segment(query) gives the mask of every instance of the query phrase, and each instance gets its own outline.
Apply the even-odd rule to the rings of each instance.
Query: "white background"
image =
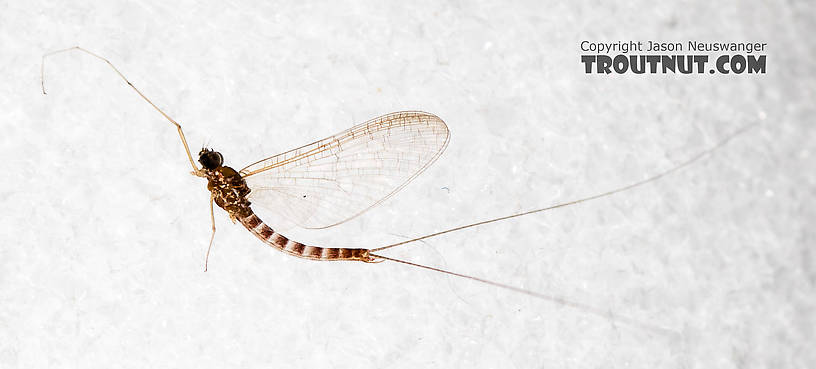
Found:
[[[813,3],[744,1],[656,3],[652,2],[364,2],[350,3],[238,1],[203,7],[199,1],[53,2],[0,2],[0,169],[0,368],[82,367],[169,368],[526,368],[561,367],[696,368],[813,368],[816,329],[815,156]],[[55,56],[46,63],[48,96],[40,93],[40,56],[46,52],[79,44],[109,58],[147,95],[183,125],[194,151],[205,143],[224,153],[228,165],[238,167],[391,111],[418,109],[435,113],[447,122],[453,135],[445,155],[394,198],[353,221],[329,231],[291,231],[292,238],[316,245],[374,247],[467,223],[596,194],[646,178],[700,152],[743,126],[760,123],[712,156],[658,182],[601,200],[435,238],[387,254],[550,294],[670,331],[661,333],[517,293],[398,264],[320,263],[292,258],[265,246],[218,208],[216,244],[207,274],[202,271],[210,224],[206,183],[192,176],[174,129],[99,61],[77,52]],[[586,75],[580,62],[580,41],[767,41],[766,75]]]

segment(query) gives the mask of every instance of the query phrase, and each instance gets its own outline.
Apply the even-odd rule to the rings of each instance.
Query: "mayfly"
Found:
[[[224,164],[223,156],[218,152],[204,147],[198,154],[198,166],[193,158],[181,126],[135,87],[108,59],[78,46],[43,54],[41,69],[42,91],[45,95],[44,66],[46,57],[73,50],[84,52],[106,63],[139,95],[175,127],[192,168],[192,174],[208,181],[212,230],[205,265],[214,240],[215,226],[213,203],[225,210],[233,222],[239,223],[266,244],[289,255],[312,260],[331,261],[356,261],[368,263],[391,261],[469,279],[545,299],[603,316],[650,329],[655,327],[556,296],[544,294],[488,280],[382,255],[381,251],[398,246],[465,229],[576,204],[608,196],[652,182],[683,168],[716,150],[748,127],[730,135],[712,147],[663,172],[648,178],[610,191],[568,202],[464,225],[376,248],[337,248],[307,245],[290,239],[276,231],[257,216],[250,205],[255,204],[286,217],[303,228],[326,228],[342,223],[357,216],[392,196],[432,164],[444,152],[449,140],[449,130],[443,120],[433,114],[417,111],[395,112],[378,117],[329,137],[253,163],[238,171]]]

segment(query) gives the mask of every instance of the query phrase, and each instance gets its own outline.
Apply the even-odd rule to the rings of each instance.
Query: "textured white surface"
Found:
[[[813,59],[815,51],[812,3],[741,1],[659,4],[649,1],[595,3],[553,2],[373,2],[327,5],[320,2],[228,2],[205,8],[196,1],[90,2],[78,1],[41,4],[15,1],[0,3],[0,154],[4,176],[0,186],[0,368],[80,367],[471,368],[605,367],[654,368],[814,367],[816,290],[814,208],[816,186]],[[98,61],[79,53],[56,56],[47,64],[49,96],[39,94],[39,60],[44,52],[79,44],[108,57],[150,97],[183,125],[194,149],[205,143],[223,152],[229,165],[238,166],[328,135],[375,116],[396,110],[421,109],[443,117],[452,131],[451,145],[437,163],[390,201],[334,231],[289,232],[300,241],[331,246],[377,246],[461,224],[594,194],[642,179],[694,154],[740,127],[758,120],[762,124],[705,161],[659,182],[609,198],[433,239],[388,254],[567,298],[678,332],[664,336],[524,295],[395,264],[318,263],[294,259],[266,247],[219,211],[217,239],[208,273],[201,272],[209,225],[206,184],[191,175],[174,130]],[[580,40],[751,41],[768,42],[768,74],[760,76],[587,76],[578,61]]]

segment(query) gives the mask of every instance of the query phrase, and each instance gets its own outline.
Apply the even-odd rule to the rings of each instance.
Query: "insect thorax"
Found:
[[[214,202],[229,213],[232,218],[249,216],[253,213],[250,207],[251,203],[245,198],[250,194],[250,190],[245,181],[237,171],[230,167],[224,166],[220,166],[214,169],[203,169],[208,180],[207,188],[211,191]]]

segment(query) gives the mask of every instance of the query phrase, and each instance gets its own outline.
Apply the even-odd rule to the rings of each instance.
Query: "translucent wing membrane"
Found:
[[[388,198],[406,185],[439,157],[448,143],[449,132],[444,122],[433,114],[409,111],[388,114],[358,125],[330,137],[251,164],[240,171],[252,191],[248,198],[255,205],[265,208],[281,219],[285,219],[305,228],[324,228],[339,224],[357,216]]]

